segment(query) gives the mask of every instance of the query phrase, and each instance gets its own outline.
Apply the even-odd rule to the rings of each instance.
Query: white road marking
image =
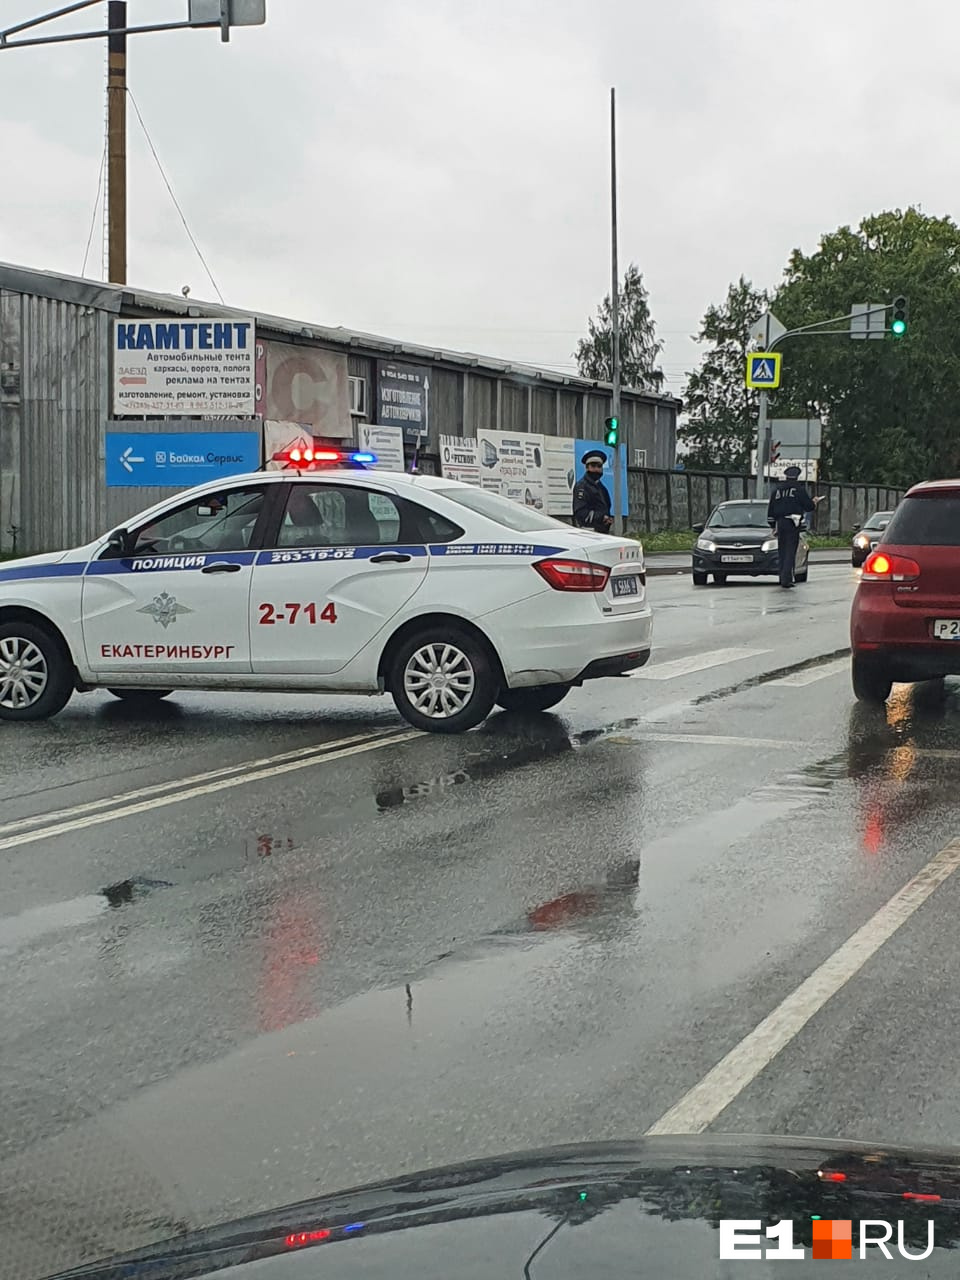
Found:
[[[641,741],[680,743],[689,743],[704,745],[763,748],[796,748],[796,741],[767,739],[763,738],[716,735],[676,733],[647,733],[639,732],[634,740]]]
[[[114,797],[116,807],[45,825],[0,839],[0,851],[21,846],[125,818],[213,793],[348,757],[393,744],[399,744],[422,737],[422,733],[415,730],[360,742],[355,745],[322,753],[315,751],[303,757],[240,772],[198,785],[187,786],[135,803],[127,803],[127,797]]]
[[[765,649],[738,648],[726,648],[687,657],[663,663],[654,663],[630,674],[634,679],[667,680],[695,673],[716,666],[752,657],[761,656],[772,651]]]
[[[845,657],[831,662],[792,673],[781,678],[767,682],[770,686],[801,687],[844,673],[848,673],[850,668],[850,657]]]
[[[792,1041],[821,1008],[836,995],[960,865],[960,837],[951,842],[766,1017],[670,1109],[646,1131],[648,1135],[703,1132],[772,1061]]]
[[[192,786],[286,761],[326,755],[333,751],[362,742],[386,740],[397,735],[393,730],[380,733],[355,735],[262,758],[257,758],[226,767],[115,794],[59,810],[25,817],[0,825],[0,836],[28,829],[39,824],[47,825],[101,809],[112,808],[181,788]]]

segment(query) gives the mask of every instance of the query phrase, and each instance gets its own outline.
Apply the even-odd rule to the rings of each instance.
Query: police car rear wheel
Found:
[[[475,727],[488,716],[497,698],[499,682],[490,656],[481,642],[466,633],[430,628],[408,638],[400,647],[393,663],[390,688],[396,706],[403,717],[415,727],[429,732],[456,733]]]
[[[545,685],[501,690],[496,699],[498,706],[507,711],[516,712],[540,712],[548,710],[559,703],[569,693],[571,686],[563,682]]]
[[[170,696],[173,690],[165,689],[119,688],[111,688],[107,690],[113,697],[127,702],[149,704]]]
[[[57,714],[71,698],[74,685],[74,669],[63,644],[54,634],[33,623],[15,621],[0,626],[0,719],[27,721],[44,719]]]

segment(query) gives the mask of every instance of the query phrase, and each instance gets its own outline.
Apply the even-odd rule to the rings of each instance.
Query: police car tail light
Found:
[[[610,568],[576,560],[551,558],[534,563],[533,567],[551,587],[559,591],[598,592],[604,590],[610,575]]]
[[[911,558],[877,551],[870,555],[863,566],[862,581],[909,581],[920,577],[920,565]]]

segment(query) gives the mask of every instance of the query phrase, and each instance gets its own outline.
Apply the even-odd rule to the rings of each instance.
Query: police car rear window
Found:
[[[908,497],[899,505],[884,533],[883,540],[886,544],[924,546],[960,546],[960,493],[943,493],[935,495]]]
[[[569,527],[550,517],[495,494],[476,488],[443,488],[432,491],[459,505],[498,523],[514,532],[530,532],[553,528],[561,528],[569,532]]]

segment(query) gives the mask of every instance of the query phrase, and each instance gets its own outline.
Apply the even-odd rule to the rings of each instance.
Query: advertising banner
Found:
[[[361,423],[358,428],[359,449],[373,453],[377,459],[373,469],[379,469],[403,472],[405,468],[403,444],[403,431],[398,427],[376,425]]]
[[[113,412],[118,415],[184,415],[253,416],[256,403],[255,331],[253,319],[196,318],[188,320],[115,320],[113,327]]]
[[[478,441],[473,437],[439,436],[441,470],[443,477],[479,486],[480,482],[480,469]]]
[[[393,362],[377,362],[377,424],[400,427],[406,442],[413,443],[427,434],[429,407],[429,367]]]
[[[240,432],[139,433],[122,431],[107,431],[105,446],[107,488],[152,487],[187,488],[219,478],[256,471],[260,465],[260,431]]]
[[[546,495],[543,439],[541,435],[478,430],[477,437],[480,459],[480,483],[483,488],[535,509],[545,510]]]

